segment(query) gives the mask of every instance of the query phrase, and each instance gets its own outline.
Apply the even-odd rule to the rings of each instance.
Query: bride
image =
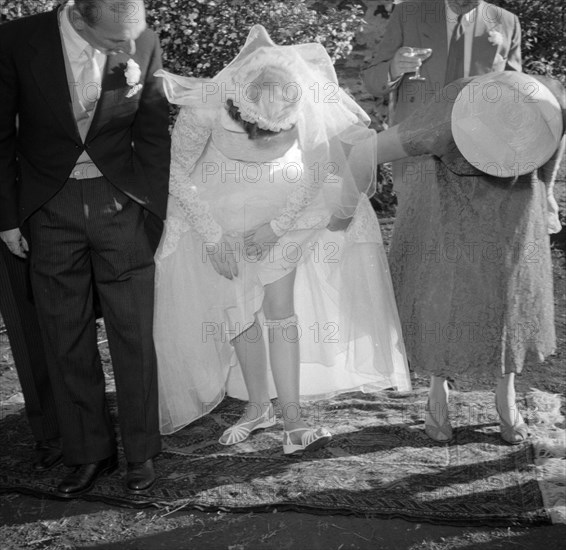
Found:
[[[170,434],[211,411],[228,394],[248,401],[244,415],[220,437],[219,443],[229,445],[244,441],[253,431],[276,424],[271,397],[277,395],[284,427],[283,453],[294,454],[324,446],[332,436],[324,427],[310,428],[301,414],[300,398],[322,398],[353,390],[373,391],[387,388],[410,389],[410,382],[393,291],[378,222],[369,202],[375,178],[376,136],[364,111],[339,88],[331,61],[322,45],[276,46],[261,25],[253,27],[240,54],[212,80],[181,77],[160,71],[169,101],[182,106],[173,131],[170,195],[165,231],[157,253],[155,337],[159,368],[161,433]]]

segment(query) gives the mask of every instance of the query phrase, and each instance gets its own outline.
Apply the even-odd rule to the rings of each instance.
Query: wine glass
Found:
[[[405,53],[406,56],[411,57],[415,57],[419,59],[423,62],[431,56],[432,52],[432,48],[410,48],[409,52]],[[416,70],[413,76],[408,77],[409,80],[427,80],[420,75],[420,65]]]

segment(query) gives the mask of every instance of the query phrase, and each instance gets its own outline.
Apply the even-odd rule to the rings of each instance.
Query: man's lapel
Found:
[[[424,62],[421,72],[425,74],[428,73],[431,82],[436,83],[443,83],[446,68],[447,52],[448,46],[447,41],[446,18],[446,13],[444,0],[432,0],[423,2],[421,9],[422,24],[419,26],[420,30],[421,40],[422,47],[431,48],[433,52],[430,58]]]
[[[31,63],[31,68],[37,84],[47,103],[67,132],[80,141],[80,137],[74,116],[64,60],[63,48],[58,21],[58,9],[51,11],[45,30],[34,35],[30,40],[30,44],[37,52]]]
[[[111,121],[120,106],[131,100],[126,97],[129,89],[127,83],[125,73],[127,65],[127,61],[131,58],[136,59],[136,57],[121,53],[108,56],[102,82],[101,96],[98,101],[93,121],[87,135],[87,141],[93,138],[101,129],[106,124]]]
[[[93,120],[87,135],[87,140],[92,139],[108,121],[112,119],[112,115],[116,105],[125,99],[125,92],[120,93],[124,86],[125,80],[124,72],[128,57],[124,54],[108,55],[102,82],[101,94],[97,104]]]

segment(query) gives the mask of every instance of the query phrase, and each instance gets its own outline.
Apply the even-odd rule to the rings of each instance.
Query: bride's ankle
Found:
[[[242,416],[241,421],[248,422],[256,420],[267,413],[272,410],[272,406],[271,401],[267,400],[262,402],[248,402]]]
[[[297,435],[292,433],[292,439],[296,439],[295,438],[299,441],[302,434],[301,431],[310,429],[308,425],[302,420],[301,420],[291,422],[289,421],[284,421],[284,430],[287,432],[291,432],[295,430],[300,430]]]
[[[293,444],[301,444],[303,435],[311,429],[307,426],[299,427],[293,429],[297,431],[286,430],[287,435],[288,433],[289,441]],[[284,439],[285,441],[285,436]]]

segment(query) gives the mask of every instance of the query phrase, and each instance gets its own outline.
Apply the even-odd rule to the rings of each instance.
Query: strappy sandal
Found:
[[[283,451],[285,455],[301,454],[306,451],[311,451],[323,447],[331,440],[332,436],[326,428],[311,429],[305,428],[299,428],[294,430],[284,431],[283,442]],[[300,431],[303,431],[300,444],[293,444],[290,434]]]
[[[276,420],[272,405],[271,404],[266,411],[256,419],[250,421],[238,423],[225,430],[219,439],[219,443],[226,446],[233,445],[245,441],[254,431],[274,426],[276,424]]]

